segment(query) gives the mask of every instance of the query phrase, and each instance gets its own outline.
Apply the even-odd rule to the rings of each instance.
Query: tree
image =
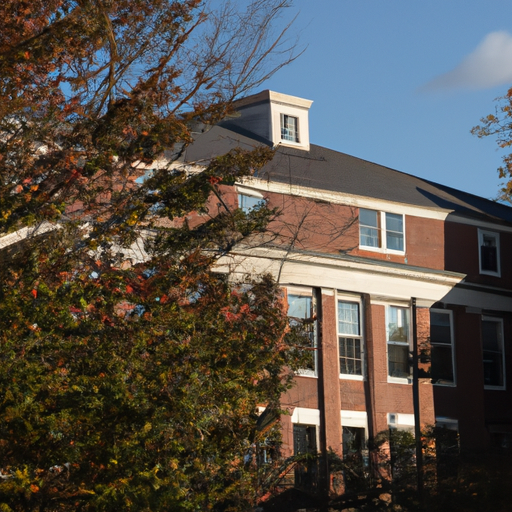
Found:
[[[481,124],[472,128],[471,133],[481,138],[489,136],[495,136],[499,147],[506,150],[512,146],[512,88],[510,88],[505,96],[498,99],[498,104],[494,113],[480,119]],[[499,178],[505,180],[498,199],[510,202],[512,195],[512,152],[503,157],[503,165],[498,168]]]
[[[247,213],[225,208],[213,215],[203,215],[225,186],[263,166],[272,156],[271,149],[260,147],[251,152],[235,151],[189,170],[175,164],[197,128],[222,119],[236,97],[255,86],[293,57],[294,44],[287,45],[284,32],[273,34],[273,24],[288,4],[286,0],[250,0],[241,10],[239,2],[207,2],[199,0],[5,0],[0,7],[0,209],[0,235],[4,235],[0,279],[0,387],[0,508],[7,511],[110,510],[244,510],[255,498],[254,472],[248,452],[264,433],[258,429],[258,406],[278,407],[279,395],[289,384],[298,352],[289,348],[301,340],[285,333],[288,329],[279,290],[268,276],[238,284],[215,271],[215,262],[248,235],[262,230],[277,213],[262,207]]]

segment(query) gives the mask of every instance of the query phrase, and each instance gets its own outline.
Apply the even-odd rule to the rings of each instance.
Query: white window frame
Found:
[[[405,215],[393,212],[374,210],[370,208],[359,208],[359,213],[363,210],[376,212],[377,216],[378,224],[377,228],[379,237],[379,246],[364,245],[362,242],[361,231],[361,225],[360,214],[359,217],[359,248],[369,251],[393,254],[404,255],[406,251],[405,220]],[[387,247],[387,233],[386,214],[401,216],[402,218],[402,228],[403,250],[392,249]]]
[[[319,449],[320,443],[319,433],[320,429],[320,410],[316,409],[307,408],[299,407],[295,407],[291,416],[292,432],[292,448],[294,447],[293,430],[293,425],[302,425],[306,426],[315,427],[315,433],[317,450]]]
[[[456,387],[456,374],[455,355],[454,330],[453,315],[453,311],[444,309],[431,308],[429,312],[439,314],[444,314],[449,316],[450,330],[450,342],[452,362],[452,366],[453,382],[432,382],[432,384],[437,386],[441,386]],[[441,343],[434,343],[430,337],[431,351],[433,346],[447,347],[447,344]],[[433,363],[433,358],[431,353],[431,366]]]
[[[410,365],[409,367],[409,375],[406,377],[398,377],[389,375],[389,345],[408,347],[408,359],[412,348],[411,343],[412,336],[411,329],[412,325],[411,318],[411,309],[409,304],[387,304],[385,312],[386,326],[385,324],[386,338],[386,347],[387,383],[412,384],[412,374]],[[390,312],[390,308],[398,308],[406,311],[406,315],[408,326],[408,334],[406,342],[392,341],[389,338]]]
[[[315,319],[312,334],[313,336],[311,349],[313,353],[314,369],[304,368],[296,370],[296,375],[310,377],[318,377],[318,323]],[[284,288],[286,288],[287,300],[290,295],[309,296],[311,297],[313,313],[316,314],[315,295],[312,287],[306,287],[289,285]]]
[[[248,213],[260,203],[265,203],[265,197],[260,193],[256,191],[243,188],[237,186],[237,195],[238,207],[246,213]],[[252,206],[244,206],[242,199],[244,197],[251,198],[255,200],[255,204]]]
[[[479,266],[479,270],[480,274],[501,277],[500,250],[500,234],[497,232],[478,229],[478,244]],[[497,271],[488,270],[482,268],[482,251],[481,249],[484,244],[485,237],[494,239],[496,250],[496,263]]]
[[[280,140],[288,144],[300,144],[300,135],[299,120],[298,116],[292,115],[285,113],[280,113],[280,133],[281,135]],[[288,118],[295,119],[295,131],[291,132],[291,136],[295,137],[292,139],[285,137],[285,132],[288,132],[290,130],[286,127],[286,123]]]
[[[414,434],[415,420],[414,414],[394,413],[387,413],[387,421],[389,429],[395,429],[397,430],[408,431]]]
[[[339,374],[340,378],[350,380],[364,380],[365,376],[365,343],[364,334],[363,311],[362,302],[360,297],[336,293],[336,320],[337,328],[338,350],[338,356]],[[361,364],[361,375],[341,373],[341,369],[340,338],[354,338],[360,340]],[[339,329],[340,325],[339,312],[338,304],[341,302],[346,303],[358,304],[358,321],[359,333],[358,335],[343,333],[341,333]]]
[[[506,372],[505,359],[504,336],[504,325],[503,318],[483,315],[482,318],[482,322],[486,321],[498,323],[500,327],[500,338],[498,341],[500,344],[501,362],[502,380],[502,384],[497,386],[495,385],[486,385],[484,380],[484,389],[493,390],[506,390]],[[482,363],[484,364],[485,360],[484,359],[483,332],[482,334]]]
[[[343,431],[343,427],[351,427],[360,428],[364,429],[364,441],[366,446],[368,442],[368,420],[366,411],[341,410],[341,419],[342,433]],[[362,452],[363,461],[365,466],[367,466],[369,462],[369,452],[368,448],[364,448]],[[345,457],[345,453],[343,453],[343,457]]]

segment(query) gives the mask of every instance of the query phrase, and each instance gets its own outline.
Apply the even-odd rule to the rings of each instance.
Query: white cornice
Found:
[[[1,237],[0,238],[0,249],[2,249],[20,242],[32,237],[35,237],[56,229],[60,229],[60,225],[51,223],[47,221],[45,221],[40,224],[35,226],[22,228],[14,232]]]
[[[373,198],[355,195],[342,192],[336,192],[323,190],[314,188],[268,181],[252,177],[244,179],[241,183],[245,187],[260,191],[267,192],[298,196],[348,206],[365,208],[432,219],[445,220],[452,210],[416,206]]]
[[[234,256],[248,257],[290,262],[298,262],[311,266],[321,267],[327,270],[330,268],[343,268],[359,272],[375,274],[381,274],[419,281],[435,282],[450,285],[454,285],[459,283],[465,278],[465,274],[445,271],[436,271],[403,265],[390,266],[384,262],[381,264],[375,260],[368,262],[354,260],[327,254],[324,255],[294,252],[288,253],[285,249],[261,247],[256,247],[245,250],[238,249],[232,252]]]

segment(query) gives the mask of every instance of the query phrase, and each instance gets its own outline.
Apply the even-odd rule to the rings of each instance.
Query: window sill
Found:
[[[387,381],[388,383],[397,384],[405,384],[407,385],[412,384],[412,377],[405,378],[393,377],[389,376],[387,377]]]
[[[484,390],[493,390],[502,391],[506,391],[506,386],[496,386],[484,385]]]
[[[361,375],[339,374],[339,379],[346,380],[363,381],[364,379],[365,378]]]
[[[313,370],[298,370],[295,372],[295,376],[299,377],[303,377],[316,378],[318,377],[315,371]]]
[[[486,275],[500,278],[501,277],[501,273],[500,272],[496,272],[483,270],[480,269],[479,274],[482,275]]]
[[[452,382],[431,382],[431,384],[435,386],[448,387],[454,388],[456,387],[456,383]]]
[[[383,254],[398,255],[405,256],[405,250],[401,251],[384,248],[368,246],[364,246],[360,245],[358,249],[365,251],[378,253]]]

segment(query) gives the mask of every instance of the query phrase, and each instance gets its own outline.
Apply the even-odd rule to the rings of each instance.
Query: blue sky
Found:
[[[481,117],[494,112],[496,97],[504,95],[512,83],[512,2],[508,0],[431,0],[424,2],[409,0],[296,0],[285,17],[298,16],[292,31],[300,36],[300,45],[307,47],[305,54],[264,83],[263,88],[314,100],[310,113],[310,136],[312,142],[405,172],[489,198],[497,196],[500,182],[496,169],[501,164],[501,155],[493,138],[481,140],[469,133]]]

